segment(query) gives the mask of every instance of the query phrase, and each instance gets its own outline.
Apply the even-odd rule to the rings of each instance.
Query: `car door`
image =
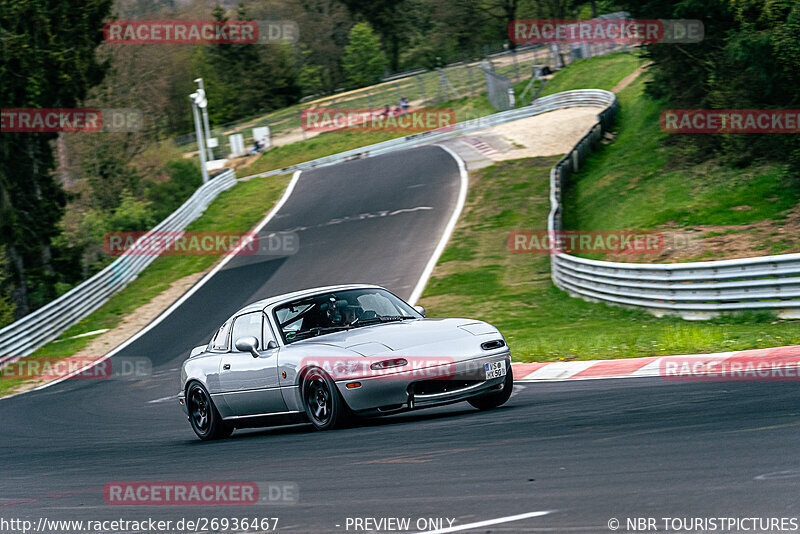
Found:
[[[263,327],[265,317],[261,310],[240,315],[233,319],[230,351],[221,356],[220,380],[225,400],[235,416],[243,416],[283,412],[287,410],[279,386],[277,348],[263,348],[273,339],[264,339],[271,336],[271,331]],[[259,342],[258,357],[254,357],[251,353],[238,351],[235,347],[236,340],[249,336],[255,337]]]

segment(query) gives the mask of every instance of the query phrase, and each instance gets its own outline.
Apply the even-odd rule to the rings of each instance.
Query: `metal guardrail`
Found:
[[[306,170],[339,163],[351,160],[377,156],[398,150],[402,150],[441,141],[509,122],[560,109],[585,106],[607,106],[607,91],[597,90],[579,90],[577,91],[567,91],[543,97],[537,100],[531,105],[462,122],[450,126],[415,134],[370,145],[305,162],[287,167],[249,176],[242,179],[278,175],[301,170]]]
[[[95,275],[52,302],[0,330],[0,361],[26,356],[39,347],[56,338],[65,330],[98,308],[140,274],[158,256],[152,255],[125,254]],[[183,230],[193,221],[200,216],[219,193],[232,187],[237,182],[232,170],[221,173],[202,186],[179,208],[140,239],[145,240],[154,232],[178,232]]]
[[[674,314],[687,319],[706,319],[723,312],[742,310],[771,310],[783,317],[800,318],[800,253],[738,259],[671,264],[621,263],[586,259],[562,253],[553,254],[551,261],[551,275],[555,285],[573,296],[599,302],[643,308],[657,315]],[[551,210],[548,219],[548,230],[552,232],[561,230],[561,192],[565,183],[610,126],[619,107],[614,94],[604,91],[604,97],[598,97],[598,91],[594,91],[583,100],[583,105],[599,105],[605,109],[598,115],[599,121],[551,171],[550,182]],[[582,96],[577,94],[573,98],[582,101]]]

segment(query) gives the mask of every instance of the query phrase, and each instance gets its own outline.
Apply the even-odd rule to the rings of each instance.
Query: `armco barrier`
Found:
[[[458,123],[450,127],[445,127],[358,148],[291,166],[250,176],[242,179],[283,174],[300,170],[306,170],[351,160],[377,156],[398,150],[402,150],[441,141],[501,124],[564,108],[588,106],[605,107],[609,105],[608,90],[587,90],[567,91],[543,97],[537,100],[531,105]]]
[[[574,296],[593,301],[643,308],[657,315],[674,314],[687,319],[706,319],[719,313],[740,310],[771,310],[783,317],[800,318],[800,253],[728,260],[670,264],[622,263],[592,260],[559,253],[551,257],[551,274],[555,285]],[[613,120],[618,108],[616,99],[612,93],[605,92],[606,98],[598,122],[551,171],[551,211],[548,218],[548,231],[561,231],[561,190],[571,175],[579,166]],[[599,96],[594,91],[582,105],[596,105]]]
[[[101,306],[114,294],[119,291],[138,276],[157,256],[151,255],[126,255],[120,257],[100,272],[52,302],[0,330],[0,361],[28,355],[37,348],[56,338],[65,330]],[[150,232],[182,231],[193,221],[203,213],[211,201],[221,192],[235,185],[236,181],[233,171],[228,170],[222,173],[202,186],[179,208],[154,228]],[[140,239],[148,239],[146,234]]]

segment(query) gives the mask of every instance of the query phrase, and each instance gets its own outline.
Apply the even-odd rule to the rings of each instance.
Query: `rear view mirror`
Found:
[[[426,311],[424,307],[418,305],[413,307],[418,313],[424,317],[426,316]]]
[[[255,359],[259,357],[258,349],[259,345],[258,338],[251,336],[248,336],[237,339],[235,343],[235,347],[238,351],[245,352],[250,352]]]

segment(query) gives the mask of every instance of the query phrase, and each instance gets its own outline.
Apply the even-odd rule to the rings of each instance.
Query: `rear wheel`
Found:
[[[234,430],[231,425],[225,423],[222,419],[213,403],[211,398],[207,391],[200,383],[194,382],[188,389],[186,397],[187,407],[189,414],[189,418],[192,428],[198,437],[202,440],[211,440],[229,437]]]
[[[317,430],[327,430],[343,426],[349,420],[350,412],[332,379],[323,371],[317,368],[307,370],[302,388],[304,407],[309,420]]]
[[[511,367],[507,361],[507,371],[502,389],[494,392],[467,400],[472,406],[481,410],[489,410],[500,406],[507,402],[511,396],[513,389],[513,376]]]

